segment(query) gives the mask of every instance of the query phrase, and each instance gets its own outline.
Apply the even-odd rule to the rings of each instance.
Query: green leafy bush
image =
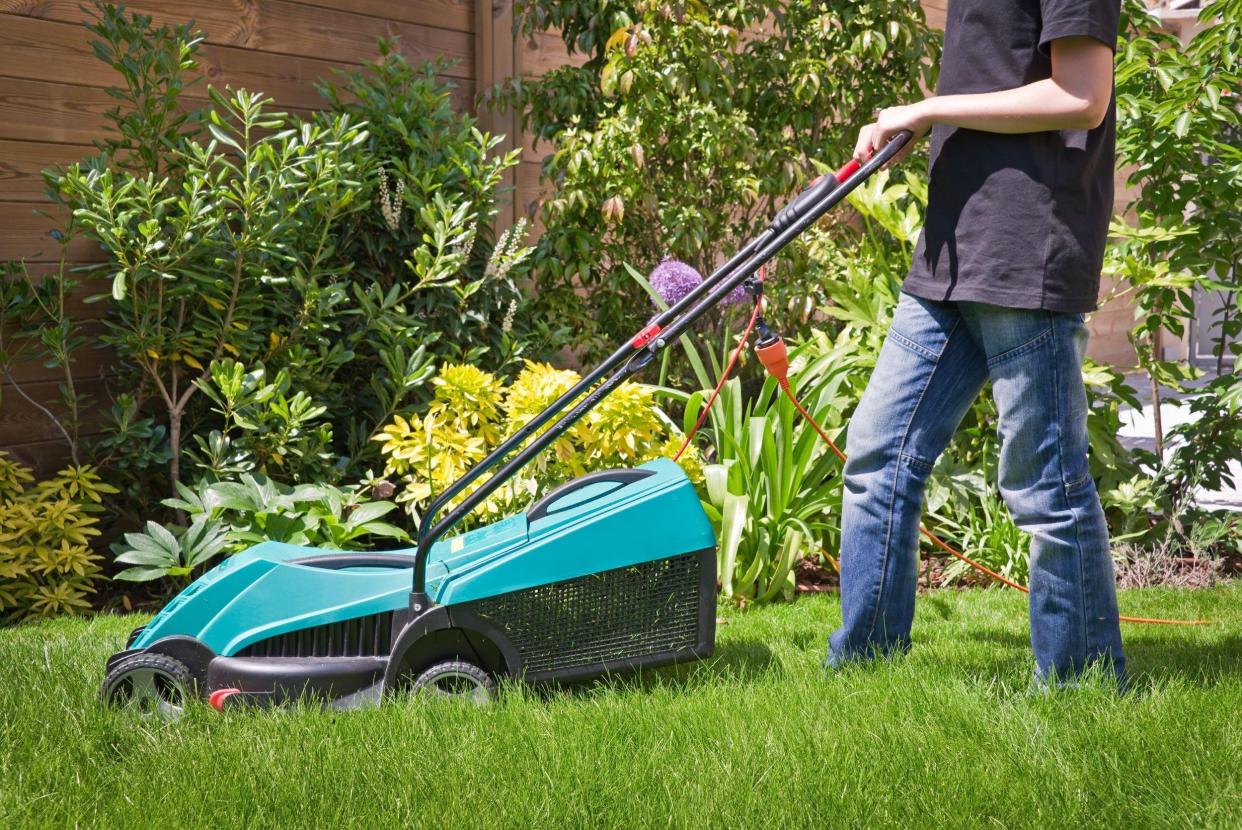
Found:
[[[99,556],[90,548],[90,540],[99,535],[97,516],[104,496],[117,490],[101,480],[96,469],[90,466],[68,467],[50,479],[35,483],[30,469],[10,459],[7,453],[0,451],[0,618],[8,620],[73,613],[89,609],[89,598],[100,575]]]
[[[523,222],[496,237],[493,233],[499,187],[505,172],[518,165],[520,151],[492,154],[502,139],[480,131],[474,116],[453,110],[452,85],[441,77],[445,62],[410,65],[390,41],[379,41],[380,60],[320,87],[331,110],[367,123],[359,198],[369,206],[351,217],[338,240],[338,258],[352,264],[347,289],[354,326],[363,330],[347,344],[356,357],[333,381],[332,389],[312,393],[328,406],[339,439],[344,439],[349,457],[368,464],[377,456],[370,437],[400,409],[426,400],[423,386],[435,363],[461,361],[500,371],[564,338],[530,312],[520,287],[529,266],[531,250],[524,242],[529,226]],[[384,375],[373,372],[376,362],[389,369]]]
[[[507,386],[496,376],[468,364],[444,365],[433,380],[436,395],[424,414],[407,418],[399,415],[376,436],[386,460],[385,475],[400,477],[401,490],[397,498],[414,515],[504,440],[524,426],[580,380],[575,372],[531,362]],[[562,437],[478,507],[469,523],[493,519],[518,509],[551,484],[598,469],[632,466],[673,452],[679,442],[666,416],[655,404],[655,389],[626,381],[602,401]],[[453,503],[458,503],[490,478],[486,473]],[[684,460],[692,476],[698,472],[694,455]]]
[[[665,3],[647,2],[570,3],[533,0],[517,5],[525,32],[560,28],[567,46],[589,57],[584,67],[560,67],[538,80],[520,79],[494,92],[520,109],[532,131],[555,145],[542,170],[551,195],[544,208],[545,231],[536,250],[536,273],[542,301],[558,315],[587,323],[574,346],[592,355],[639,328],[643,296],[624,273],[623,262],[647,271],[667,254],[707,272],[760,228],[782,203],[818,172],[815,159],[843,161],[863,120],[877,107],[917,95],[921,84],[931,85],[938,35],[927,28],[916,0],[832,4],[767,0]],[[778,307],[798,294],[792,281],[775,280]],[[781,276],[801,273],[797,257],[777,264]]]
[[[453,85],[441,76],[448,63],[441,61],[412,65],[395,49],[395,41],[379,41],[379,60],[320,88],[333,112],[344,113],[369,124],[362,198],[376,207],[356,215],[341,240],[340,255],[354,264],[353,281],[376,308],[384,310],[404,304],[409,317],[395,319],[398,327],[415,331],[438,361],[478,361],[498,370],[523,353],[528,315],[516,315],[507,330],[500,325],[512,308],[525,302],[517,283],[524,275],[529,251],[520,245],[526,228],[507,238],[514,250],[489,265],[489,260],[505,241],[494,238],[491,224],[497,213],[497,195],[504,173],[517,165],[521,151],[492,155],[502,138],[481,132],[474,116],[453,109]],[[435,246],[451,253],[436,263],[430,257],[426,239],[443,237],[448,243]],[[400,286],[399,300],[386,295],[395,286]]]
[[[123,7],[96,2],[95,53],[118,73],[117,106],[106,114],[114,133],[99,144],[100,155],[46,175],[49,192],[72,217],[57,236],[62,254],[83,235],[101,244],[108,256],[95,275],[108,280],[105,342],[116,353],[119,396],[104,402],[106,433],[83,447],[77,436],[79,413],[94,405],[75,389],[71,369],[76,352],[91,344],[66,312],[65,298],[87,280],[66,264],[49,278],[32,277],[20,263],[8,264],[0,301],[0,374],[20,360],[39,359],[64,371],[63,402],[43,407],[74,453],[103,463],[123,491],[108,500],[122,526],[156,518],[123,554],[131,577],[180,576],[246,540],[237,522],[189,508],[185,492],[224,485],[249,472],[251,485],[270,476],[295,483],[359,479],[380,455],[370,437],[397,412],[429,397],[427,385],[437,355],[469,355],[500,368],[527,352],[529,315],[519,314],[519,282],[530,257],[525,224],[492,239],[497,185],[518,156],[491,154],[498,140],[479,131],[474,118],[454,112],[442,63],[412,66],[382,40],[379,63],[343,75],[341,87],[323,86],[328,111],[305,120],[273,111],[262,93],[208,88],[209,105],[191,108],[182,97],[195,75],[202,34],[191,25],[155,25],[151,16],[127,14]],[[354,504],[361,496],[322,484],[325,502],[315,502],[304,489],[280,490],[270,534],[341,546],[382,529]],[[176,522],[164,529],[151,504],[172,509]]]
[[[221,417],[223,428],[194,436],[198,451],[189,450],[202,476],[214,481],[253,470],[266,475],[282,473],[282,477],[298,482],[335,477],[330,449],[333,435],[331,425],[322,421],[327,408],[317,404],[303,391],[293,391],[289,369],[281,369],[268,383],[266,369],[261,365],[249,371],[240,363],[231,359],[212,361],[206,379],[196,381],[201,391],[213,403],[212,411]]]
[[[107,250],[109,261],[99,269],[111,283],[104,341],[117,352],[123,397],[105,403],[111,429],[89,452],[122,470],[120,512],[136,516],[154,492],[174,490],[188,462],[214,475],[255,468],[292,481],[361,474],[378,456],[370,437],[396,410],[418,401],[437,355],[486,355],[499,368],[525,352],[527,315],[519,315],[517,284],[530,257],[522,226],[491,242],[497,185],[517,155],[492,156],[497,139],[480,132],[473,117],[452,112],[451,85],[436,76],[443,64],[410,65],[383,40],[378,64],[344,75],[342,88],[323,86],[331,110],[306,120],[274,112],[261,93],[209,89],[211,105],[197,110],[183,103],[203,36],[189,25],[156,27],[149,16],[131,15],[110,4],[98,4],[95,53],[119,72],[118,107],[106,114],[116,133],[101,144],[102,155],[47,175],[50,191],[73,217],[61,238],[90,236]],[[78,413],[89,404],[73,387],[72,353],[88,344],[64,310],[64,298],[80,281],[69,267],[40,282],[16,263],[0,297],[0,317],[21,343],[3,350],[0,371],[19,359],[40,358],[65,370],[65,404],[47,410],[76,454]],[[261,370],[277,390],[269,413],[279,422],[255,437],[198,393],[213,389],[211,365],[223,359]],[[300,433],[296,460],[271,443],[292,426]],[[304,429],[310,410],[296,408],[312,399],[316,426]],[[276,413],[281,397],[294,409]]]
[[[379,537],[410,541],[405,531],[381,519],[397,507],[392,502],[367,500],[359,488],[340,489],[327,484],[288,486],[258,475],[242,474],[239,481],[225,481],[202,485],[195,490],[179,484],[179,498],[165,500],[165,505],[189,516],[189,524],[164,526],[149,520],[143,533],[125,533],[123,541],[112,545],[116,563],[129,566],[117,575],[117,579],[141,582],[170,576],[186,582],[218,555],[235,553],[265,540],[340,550],[370,549]]]
[[[1119,166],[1127,170],[1136,195],[1130,206],[1133,222],[1117,220],[1107,268],[1120,280],[1116,296],[1128,296],[1135,306],[1135,323],[1129,335],[1149,384],[1156,435],[1155,455],[1135,453],[1142,470],[1109,499],[1125,517],[1128,532],[1142,543],[1164,550],[1198,547],[1189,530],[1197,525],[1233,528],[1222,536],[1222,549],[1241,546],[1229,517],[1200,508],[1195,501],[1195,488],[1220,489],[1233,483],[1229,463],[1242,456],[1242,313],[1239,306],[1242,248],[1242,101],[1236,93],[1242,80],[1242,1],[1222,0],[1206,3],[1198,15],[1199,31],[1184,45],[1161,29],[1159,21],[1139,2],[1128,0],[1125,5],[1126,34],[1119,43],[1116,72],[1118,120],[1117,146]],[[1168,334],[1182,338],[1201,298],[1214,291],[1223,301],[1215,319],[1204,321],[1213,344],[1218,377],[1193,389],[1189,382],[1201,378],[1201,370],[1167,358],[1164,347]],[[1193,419],[1166,432],[1160,416],[1160,400],[1170,392],[1184,399]]]
[[[309,354],[298,349],[298,340],[323,324],[337,301],[332,285],[347,266],[332,260],[331,235],[340,217],[356,209],[353,149],[367,134],[342,115],[324,126],[305,124],[294,130],[283,116],[267,112],[268,99],[240,91],[229,96],[212,89],[213,109],[208,113],[211,142],[186,141],[171,154],[180,175],[131,174],[108,167],[106,158],[69,166],[57,185],[82,229],[109,251],[113,308],[103,340],[117,352],[132,388],[149,393],[168,432],[170,482],[180,483],[185,421],[210,374],[209,365],[225,356],[262,355],[275,364],[282,358],[299,364],[303,373],[329,369],[344,357],[340,350]]]

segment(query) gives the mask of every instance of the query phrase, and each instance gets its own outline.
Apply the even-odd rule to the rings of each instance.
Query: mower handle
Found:
[[[804,190],[778,213],[771,227],[780,232],[794,223],[812,207],[817,204],[861,170],[862,166],[856,159],[852,159],[832,175],[824,174],[812,180]],[[904,130],[894,135],[881,154],[890,157],[900,151],[913,135],[910,131]],[[887,152],[896,143],[896,151]]]
[[[648,364],[671,341],[753,275],[803,231],[843,200],[845,196],[902,150],[913,135],[903,129],[862,165],[853,159],[832,176],[823,175],[813,180],[791,203],[781,210],[768,227],[672,307],[656,315],[651,322],[587,375],[440,494],[424,514],[420,521],[413,590],[419,603],[425,603],[426,564],[435,542],[527,463],[561,435],[632,374]],[[593,386],[588,395],[516,455],[437,523],[436,516],[452,500],[488,469],[508,456],[524,441]]]

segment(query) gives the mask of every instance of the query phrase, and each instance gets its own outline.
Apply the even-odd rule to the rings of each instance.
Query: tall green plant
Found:
[[[516,166],[521,152],[495,153],[501,138],[481,131],[474,116],[455,110],[452,84],[443,77],[446,61],[409,64],[393,41],[379,40],[379,60],[319,87],[333,112],[348,114],[371,125],[361,162],[359,199],[368,206],[351,217],[340,236],[338,256],[352,265],[347,291],[355,305],[351,326],[361,331],[349,341],[356,360],[334,380],[340,399],[329,389],[317,390],[316,397],[328,404],[339,437],[344,438],[354,468],[377,461],[371,435],[424,391],[423,386],[435,362],[472,362],[500,372],[559,338],[558,329],[527,310],[528,302],[519,287],[528,269],[531,250],[524,242],[529,226],[523,222],[495,238],[493,231],[504,174]],[[375,373],[376,362],[389,371]]]
[[[124,6],[93,0],[95,20],[85,25],[96,37],[91,44],[95,56],[122,76],[125,85],[109,89],[109,95],[120,103],[105,113],[114,133],[95,143],[116,165],[134,172],[176,176],[176,164],[170,164],[169,152],[176,150],[185,139],[199,135],[202,128],[201,110],[183,106],[181,99],[185,90],[200,81],[195,54],[206,36],[191,23],[155,25],[150,15],[128,13]]]
[[[393,324],[415,330],[437,360],[465,360],[502,368],[520,354],[522,336],[530,324],[519,318],[503,331],[501,324],[511,307],[524,302],[517,282],[525,274],[527,257],[495,260],[504,267],[488,267],[501,245],[520,246],[521,235],[498,240],[492,232],[504,174],[518,164],[520,152],[494,153],[503,138],[482,132],[474,116],[454,109],[453,85],[442,76],[449,64],[442,60],[413,66],[398,52],[396,41],[379,40],[379,59],[365,68],[344,74],[338,82],[319,85],[333,111],[348,113],[372,126],[367,142],[362,197],[374,207],[355,215],[341,241],[341,253],[354,263],[354,283],[365,290],[368,307],[390,315],[400,306],[407,315],[394,318]],[[438,262],[427,255],[437,249],[446,253]]]
[[[342,115],[323,125],[303,124],[293,130],[283,115],[266,110],[270,101],[259,94],[240,91],[228,95],[213,89],[207,145],[190,139],[173,153],[180,168],[178,177],[128,173],[110,168],[104,159],[70,166],[57,185],[84,231],[108,250],[113,314],[107,318],[105,339],[135,375],[134,386],[149,391],[160,402],[170,444],[168,477],[173,486],[180,482],[184,420],[213,362],[229,355],[286,353],[304,333],[299,325],[342,299],[330,286],[347,267],[333,258],[333,231],[340,218],[358,208],[352,148],[365,139],[366,131]]]

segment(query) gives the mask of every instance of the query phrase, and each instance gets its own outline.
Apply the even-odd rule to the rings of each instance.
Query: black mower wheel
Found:
[[[415,680],[412,687],[415,693],[465,700],[481,705],[493,702],[496,696],[496,683],[486,671],[468,662],[460,660],[450,660],[435,664],[419,674]]]
[[[193,687],[192,674],[182,662],[166,655],[152,654],[141,654],[121,660],[106,676],[101,686],[100,697],[107,704],[136,711],[144,717],[153,717],[169,721],[178,719],[183,715]]]

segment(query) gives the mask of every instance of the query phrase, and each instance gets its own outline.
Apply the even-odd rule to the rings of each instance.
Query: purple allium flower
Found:
[[[698,271],[690,265],[666,256],[652,272],[649,279],[653,288],[668,305],[674,305],[686,296],[704,280]],[[743,285],[739,285],[723,299],[722,304],[726,306],[746,302],[749,296]]]
[[[728,306],[738,304],[748,301],[749,296],[744,284],[736,286],[723,300],[721,305]]]
[[[680,301],[702,282],[702,277],[696,269],[683,262],[665,257],[650,274],[649,280],[656,293],[670,306]]]

